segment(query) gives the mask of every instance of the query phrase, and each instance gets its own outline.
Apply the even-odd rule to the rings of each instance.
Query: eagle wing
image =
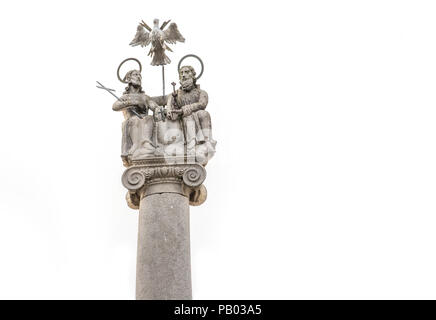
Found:
[[[177,43],[176,42],[176,41],[183,42],[185,41],[185,39],[181,34],[179,31],[176,23],[171,23],[167,29],[163,31],[164,35],[163,39],[168,43],[173,44]]]
[[[137,31],[134,38],[131,42],[130,45],[132,46],[136,46],[141,45],[141,47],[144,47],[148,45],[151,41],[150,33],[144,30],[144,27],[138,24]]]
[[[165,21],[161,26],[160,29],[163,30],[164,30],[166,26],[171,20],[169,20]]]

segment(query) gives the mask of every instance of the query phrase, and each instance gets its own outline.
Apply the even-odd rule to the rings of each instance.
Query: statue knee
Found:
[[[211,121],[210,114],[205,110],[199,110],[197,113],[197,115],[199,119],[201,126],[203,129],[207,128],[211,128]]]
[[[147,115],[141,119],[136,116],[134,116],[125,121],[126,123],[126,125],[134,126],[145,125],[152,125],[153,123],[153,118],[151,115]]]
[[[147,139],[151,139],[151,137],[153,130],[153,116],[149,115],[147,115],[142,119],[140,120],[142,125],[142,133]]]
[[[128,125],[132,125],[135,126],[139,124],[140,119],[138,118],[139,117],[134,116],[130,117],[130,118],[126,120],[126,124]]]
[[[203,119],[209,121],[210,121],[210,113],[209,115],[208,111],[204,110],[199,110],[197,113],[199,119]]]

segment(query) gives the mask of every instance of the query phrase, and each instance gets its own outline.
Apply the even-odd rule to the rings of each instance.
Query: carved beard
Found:
[[[188,78],[184,80],[180,80],[180,83],[182,90],[187,91],[189,91],[193,89],[194,87],[194,79],[192,78]]]
[[[132,93],[130,92],[134,89],[140,93],[144,93],[143,92],[141,84],[137,85],[132,83],[133,82],[129,82],[128,86],[125,89],[124,95],[125,94]]]
[[[133,87],[137,88],[141,87],[142,84],[140,79],[136,78],[132,78],[130,79],[129,80],[129,84]]]
[[[191,104],[199,102],[200,95],[200,91],[199,89],[194,87],[193,89],[189,91],[185,90],[179,91],[179,93],[177,97],[177,102],[180,107]]]

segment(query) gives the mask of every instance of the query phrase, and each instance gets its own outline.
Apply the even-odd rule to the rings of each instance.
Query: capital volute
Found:
[[[198,205],[204,202],[206,197],[206,188],[202,185],[206,177],[206,171],[203,165],[196,163],[191,163],[169,162],[164,159],[157,161],[154,158],[154,161],[143,161],[135,163],[126,169],[122,176],[122,183],[128,191],[127,200],[129,206],[135,209],[139,206],[139,201],[144,197],[156,193],[168,192],[181,194],[189,197],[191,205]]]

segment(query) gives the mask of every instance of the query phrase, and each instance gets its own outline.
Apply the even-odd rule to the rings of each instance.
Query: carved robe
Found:
[[[192,149],[195,145],[205,142],[205,139],[197,112],[206,108],[208,101],[208,96],[206,91],[200,89],[198,85],[190,91],[185,91],[178,88],[177,95],[177,105],[184,111],[183,123],[185,131],[187,147],[188,150]],[[174,109],[172,101],[173,97],[171,94],[168,101],[168,106],[170,110]]]
[[[177,106],[184,111],[183,112],[182,124],[186,140],[187,154],[196,156],[197,160],[202,160],[199,162],[204,162],[211,158],[215,151],[216,142],[212,138],[211,122],[209,113],[205,109],[208,103],[208,96],[206,91],[200,89],[199,85],[195,85],[197,86],[188,92],[178,88],[177,95]],[[173,96],[169,95],[167,106],[169,110],[174,110],[174,106],[172,102]]]

